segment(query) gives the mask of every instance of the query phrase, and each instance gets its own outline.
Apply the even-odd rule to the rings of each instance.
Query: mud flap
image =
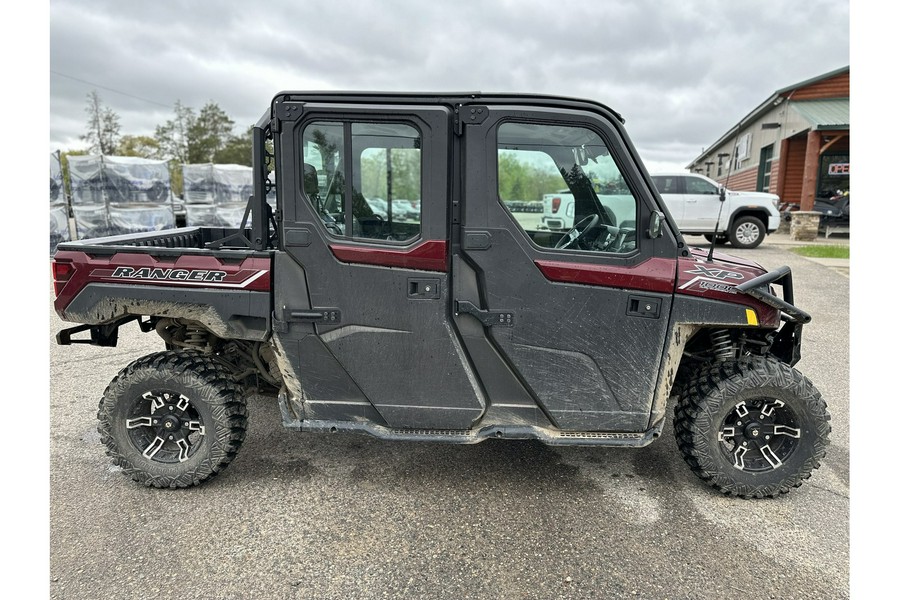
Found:
[[[770,353],[778,359],[792,367],[800,361],[801,355],[801,351],[802,323],[790,321],[787,321],[777,333],[771,346]]]

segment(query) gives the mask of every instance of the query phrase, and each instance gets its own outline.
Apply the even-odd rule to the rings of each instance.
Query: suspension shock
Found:
[[[208,337],[207,332],[205,329],[194,327],[187,327],[186,330],[184,342],[185,346],[190,347],[194,347],[205,350],[208,346]]]
[[[710,332],[710,336],[714,358],[718,362],[723,362],[731,359],[734,355],[734,348],[730,333],[726,330],[716,330]]]

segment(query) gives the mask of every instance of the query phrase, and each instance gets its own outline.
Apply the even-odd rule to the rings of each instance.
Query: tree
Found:
[[[234,121],[215,103],[211,101],[202,107],[199,114],[188,131],[188,136],[191,143],[189,155],[190,163],[218,162],[216,155],[225,148],[233,136]]]
[[[116,153],[121,156],[131,156],[152,159],[156,159],[160,158],[160,147],[159,143],[155,138],[144,135],[126,135],[121,138],[117,148]]]
[[[222,148],[215,153],[213,162],[220,164],[238,164],[248,166],[252,166],[252,127],[249,127],[245,134],[238,136],[231,136]]]
[[[94,90],[87,96],[88,104],[85,110],[88,116],[87,131],[80,138],[89,144],[88,151],[92,153],[98,153],[104,155],[114,154],[118,143],[120,126],[119,117],[111,108],[104,106],[98,93]]]
[[[178,99],[174,107],[174,118],[161,125],[156,126],[155,137],[160,149],[161,155],[168,157],[180,164],[190,162],[192,141],[190,133],[195,128],[196,116],[192,108],[184,106]]]

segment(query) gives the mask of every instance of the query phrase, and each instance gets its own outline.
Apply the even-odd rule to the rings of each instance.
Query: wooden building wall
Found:
[[[746,168],[740,171],[731,173],[727,178],[728,183],[727,185],[728,189],[736,191],[755,191],[757,182],[758,172],[757,165],[752,166],[754,167]],[[724,173],[723,176],[716,178],[716,181],[722,184],[726,183],[726,177]]]
[[[789,97],[793,101],[834,98],[846,98],[850,97],[850,74],[847,72],[817,83],[783,94],[784,97]]]
[[[780,171],[784,178],[784,188],[781,200],[785,202],[799,203],[801,198],[805,157],[807,142],[805,134],[796,136],[789,140],[787,155],[780,158]]]

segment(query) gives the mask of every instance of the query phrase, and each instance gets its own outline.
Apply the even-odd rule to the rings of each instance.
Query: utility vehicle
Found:
[[[164,348],[125,367],[103,393],[98,412],[101,439],[114,463],[139,482],[155,487],[187,487],[214,477],[234,459],[248,430],[247,395],[257,392],[277,397],[285,426],[305,432],[362,432],[387,440],[472,443],[492,438],[535,439],[550,445],[643,447],[661,436],[668,403],[674,402],[674,435],[688,465],[702,480],[724,492],[749,497],[775,496],[803,483],[824,457],[830,429],[825,403],[812,383],[798,371],[802,327],[811,317],[793,303],[792,274],[787,266],[768,272],[748,260],[688,248],[633,146],[616,111],[593,101],[536,95],[288,92],[278,93],[253,130],[254,187],[240,228],[195,227],[61,243],[52,264],[60,318],[79,324],[58,332],[57,342],[116,346],[119,328],[131,322],[160,338]],[[535,201],[562,188],[573,194],[575,221],[567,232],[540,228],[540,214],[510,211],[506,201]],[[607,211],[587,174],[589,170],[622,181],[616,193],[631,200]],[[419,199],[417,212],[400,211],[394,200]],[[384,199],[383,215],[366,200]],[[274,186],[275,209],[265,200]]]

